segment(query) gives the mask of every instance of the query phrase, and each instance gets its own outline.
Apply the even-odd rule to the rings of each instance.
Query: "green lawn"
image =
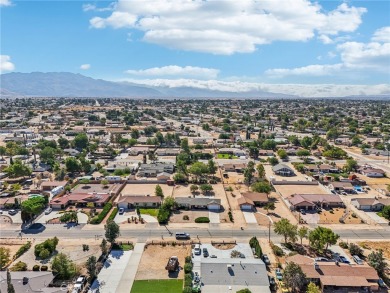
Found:
[[[134,282],[130,293],[181,293],[183,289],[183,280],[139,280]]]
[[[117,250],[129,251],[134,249],[134,248],[133,244],[129,244],[125,243],[119,244],[115,243],[115,245],[114,243],[112,249]]]
[[[233,155],[227,154],[217,154],[217,158],[220,159],[237,159],[238,157]]]
[[[140,209],[140,213],[143,214],[147,214],[151,216],[157,217],[158,213],[158,209]]]

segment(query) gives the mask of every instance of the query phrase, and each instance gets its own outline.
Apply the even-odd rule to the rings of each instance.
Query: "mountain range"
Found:
[[[3,97],[20,97],[25,96],[34,97],[126,97],[135,98],[139,97],[162,98],[195,98],[200,97],[223,98],[269,98],[274,97],[284,98],[295,96],[256,90],[241,92],[233,92],[185,86],[171,87],[161,85],[159,86],[152,86],[127,82],[115,82],[99,79],[95,79],[79,74],[64,72],[54,72],[44,73],[40,72],[24,73],[13,72],[0,75],[0,95]]]

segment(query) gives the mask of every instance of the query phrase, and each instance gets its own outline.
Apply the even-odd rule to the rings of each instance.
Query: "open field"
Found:
[[[124,195],[147,195],[154,196],[155,194],[155,189],[157,184],[127,184],[121,192]],[[161,187],[163,191],[165,197],[173,195],[172,194],[173,187],[165,184],[160,184]]]
[[[332,209],[333,213],[327,210],[323,210],[320,214],[320,218],[318,224],[336,224],[340,223],[339,220],[343,215],[345,210],[344,208],[335,208],[337,209]],[[345,224],[361,224],[361,219],[358,217],[352,217],[353,212],[349,211],[349,212],[348,216],[344,219]]]
[[[15,254],[21,246],[27,243],[27,241],[26,240],[8,239],[1,239],[0,243],[0,247],[8,248],[10,251],[10,259],[12,259]]]
[[[327,193],[320,185],[275,185],[274,187],[276,191],[280,192],[284,198],[290,197],[293,194],[329,194],[330,192]]]
[[[364,254],[367,255],[373,250],[379,250],[379,249],[383,250],[383,256],[389,260],[390,260],[390,241],[383,241],[377,242],[366,241],[362,242],[357,243],[368,252]]]
[[[185,263],[185,257],[191,255],[191,245],[181,246],[183,245],[170,246],[152,245],[148,245],[143,252],[142,256],[135,279],[136,280],[143,280],[160,279],[164,280],[173,279],[184,279],[184,270],[180,270],[178,273],[170,274],[165,269],[168,259],[172,256],[177,256],[179,260],[179,264],[182,268]],[[141,291],[144,292],[150,292],[148,291]]]
[[[133,283],[133,285],[131,289],[131,293],[142,293],[146,292],[151,293],[178,293],[182,292],[183,288],[183,280],[138,280]]]

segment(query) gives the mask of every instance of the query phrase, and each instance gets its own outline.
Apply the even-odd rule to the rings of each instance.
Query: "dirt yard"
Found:
[[[194,223],[196,218],[201,217],[209,217],[209,212],[205,210],[193,211],[179,210],[181,211],[174,212],[170,218],[170,222],[173,223]],[[189,218],[188,220],[184,220],[183,218],[184,216],[188,216]]]
[[[146,195],[150,194],[151,196],[156,194],[155,193],[155,189],[157,184],[127,184],[121,192],[124,195]],[[160,184],[161,187],[163,191],[165,197],[171,196],[172,194],[173,187],[165,184]]]
[[[332,209],[333,213],[329,212],[331,211],[323,210],[320,214],[320,218],[318,224],[339,224],[340,222],[339,220],[344,214],[345,209],[341,208]],[[345,224],[361,224],[361,219],[358,217],[352,217],[352,212],[349,212],[349,215],[344,219]]]
[[[232,249],[237,245],[235,244],[230,243],[226,244],[216,243],[218,244],[213,244],[213,248],[214,247],[220,250],[228,250]]]
[[[373,250],[377,250],[382,249],[384,257],[390,260],[390,241],[375,242],[367,241],[363,241],[365,242],[361,242],[357,243],[365,250],[365,253],[363,254],[368,255]]]
[[[284,198],[290,197],[293,194],[327,194],[327,193],[321,186],[317,185],[276,185],[274,186],[276,190],[277,191],[281,193]]]
[[[170,246],[152,245],[148,245],[143,252],[142,256],[135,279],[136,280],[161,279],[170,279],[174,278],[183,279],[184,277],[184,270],[180,270],[178,274],[169,274],[165,269],[168,259],[172,256],[177,256],[179,259],[179,264],[182,269],[185,263],[185,257],[191,255],[191,245],[181,246],[182,245]]]
[[[8,239],[1,239],[0,242],[0,247],[4,247],[10,249],[10,257],[12,260],[12,258],[21,246],[27,243],[27,241],[26,240]]]

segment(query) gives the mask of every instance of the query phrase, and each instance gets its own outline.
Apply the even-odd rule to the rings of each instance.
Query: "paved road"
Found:
[[[208,228],[192,228],[174,229],[170,230],[170,234],[167,228],[156,225],[156,227],[140,229],[121,229],[121,237],[126,238],[137,238],[137,242],[144,242],[149,239],[174,239],[174,232],[184,231],[190,233],[193,239],[199,238],[218,239],[227,239],[231,238],[238,239],[244,239],[256,236],[259,238],[268,238],[268,228],[264,227],[250,227],[243,230],[235,228],[231,229],[216,227]],[[77,239],[82,238],[93,238],[97,235],[103,236],[104,230],[100,227],[83,229],[83,225],[68,229],[58,225],[48,225],[45,230],[37,233],[30,233],[34,231],[25,231],[22,237],[37,238],[44,238],[53,237]],[[339,234],[342,239],[347,240],[390,240],[390,229],[386,226],[385,229],[334,229],[335,233]],[[0,233],[0,238],[9,238],[18,237],[19,228],[15,225],[15,230],[2,230]],[[278,242],[283,238],[275,234],[271,229],[271,239]]]

